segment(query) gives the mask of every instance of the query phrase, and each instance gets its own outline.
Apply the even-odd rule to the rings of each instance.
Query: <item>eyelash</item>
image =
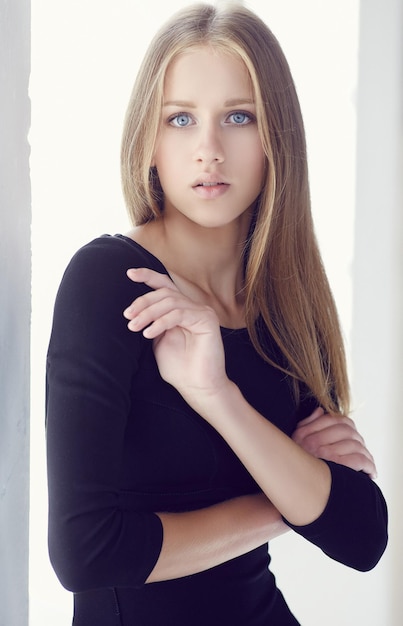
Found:
[[[251,113],[247,111],[238,110],[232,112],[228,114],[226,119],[239,114],[246,116],[247,120],[243,123],[238,123],[240,124],[233,123],[234,126],[238,126],[240,127],[245,126],[251,123],[256,121],[255,116]],[[167,123],[175,128],[187,128],[191,124],[187,124],[183,126],[175,124],[174,121],[181,117],[185,117],[191,120],[192,116],[185,112],[178,112],[171,116],[167,119]]]
[[[248,120],[244,123],[237,124],[233,123],[237,126],[244,126],[249,124],[252,122],[256,121],[256,119],[250,112],[239,110],[241,111],[237,111],[230,113],[228,117],[231,117],[237,115],[244,115],[247,119]]]
[[[169,117],[167,121],[168,123],[176,128],[184,128],[188,126],[188,123],[184,126],[179,126],[181,125],[174,124],[174,121],[179,119],[181,117],[185,117],[189,119],[191,119],[190,115],[184,112],[179,112]]]

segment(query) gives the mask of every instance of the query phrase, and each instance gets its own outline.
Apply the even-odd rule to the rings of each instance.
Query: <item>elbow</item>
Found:
[[[374,507],[376,511],[371,524],[362,535],[365,537],[360,549],[361,557],[359,560],[359,567],[354,568],[364,572],[372,570],[378,564],[386,549],[388,542],[388,511],[386,503],[381,493],[379,491],[378,504]],[[356,545],[359,545],[358,540]]]
[[[377,564],[386,550],[388,539],[388,511],[386,502],[381,491],[375,482],[362,472],[357,472],[336,466],[339,477],[345,480],[339,480],[339,496],[341,501],[345,493],[350,495],[347,501],[348,507],[340,507],[338,512],[333,510],[335,518],[332,523],[336,529],[335,540],[330,542],[337,555],[333,558],[358,571],[365,572],[372,570]]]
[[[387,546],[388,540],[387,525],[386,521],[377,520],[379,521],[370,527],[358,527],[345,534],[343,539],[340,535],[337,545],[322,546],[323,551],[331,558],[357,571],[363,572],[367,572],[375,568],[385,551]]]
[[[98,557],[103,547],[102,541],[96,546],[88,530],[87,525],[79,524],[75,522],[63,523],[52,518],[49,525],[48,540],[49,557],[52,566],[62,586],[69,591],[76,593],[84,592],[96,588],[108,586],[104,576],[105,568]]]
[[[388,536],[384,526],[383,528],[376,529],[373,533],[370,542],[365,542],[360,546],[360,550],[355,556],[355,558],[351,566],[358,571],[363,572],[367,572],[375,568],[383,555],[386,549],[388,541]]]
[[[88,584],[91,579],[91,573],[86,571],[84,554],[77,556],[77,550],[66,541],[60,539],[56,541],[49,537],[49,541],[48,545],[50,561],[58,579],[63,587],[70,592],[77,593],[86,591],[92,586]]]
[[[120,509],[108,509],[100,513],[82,516],[50,515],[49,522],[48,547],[51,564],[60,582],[67,590],[77,593],[108,587],[141,587],[154,566],[159,554],[162,543],[162,527],[160,519],[152,514],[127,513],[124,515]]]

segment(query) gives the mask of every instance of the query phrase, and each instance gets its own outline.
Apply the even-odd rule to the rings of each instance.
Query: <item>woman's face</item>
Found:
[[[262,189],[265,169],[265,158],[256,122],[256,110],[250,77],[242,61],[236,57],[207,47],[201,47],[177,56],[167,70],[165,81],[161,124],[157,141],[153,164],[157,167],[159,178],[164,194],[164,215],[168,217],[178,213],[190,220],[206,227],[217,227],[245,219],[247,210],[254,202]]]

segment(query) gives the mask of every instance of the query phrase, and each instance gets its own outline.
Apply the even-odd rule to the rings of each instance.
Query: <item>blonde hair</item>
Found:
[[[253,222],[245,251],[245,280],[246,320],[252,342],[262,357],[288,374],[293,383],[297,401],[304,385],[327,411],[347,413],[349,408],[349,392],[343,343],[337,312],[321,259],[313,227],[310,203],[305,135],[298,98],[288,64],[274,35],[254,13],[240,5],[230,4],[217,8],[207,4],[197,4],[180,11],[159,31],[151,43],[135,82],[126,116],[122,141],[121,162],[123,191],[130,216],[134,224],[141,224],[161,216],[163,197],[158,178],[151,167],[160,121],[166,70],[174,58],[186,50],[205,45],[236,55],[243,60],[251,77],[257,109],[257,123],[267,161],[267,174],[264,187],[256,203]],[[273,362],[269,355],[267,330],[283,355],[282,362]]]

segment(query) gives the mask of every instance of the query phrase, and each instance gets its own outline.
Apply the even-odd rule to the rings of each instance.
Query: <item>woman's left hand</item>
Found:
[[[366,447],[364,440],[357,430],[355,424],[351,418],[345,416],[326,414],[322,408],[317,408],[309,417],[300,421],[291,438],[313,456],[344,465],[358,471],[363,471],[372,477],[376,479],[377,473],[373,457]]]
[[[146,268],[128,269],[127,276],[135,282],[144,283],[154,290],[137,298],[124,312],[124,316],[129,320],[128,327],[131,331],[142,331],[146,338],[153,340],[154,351],[159,370],[163,379],[175,387],[193,408],[197,408],[198,401],[221,390],[229,382],[225,370],[225,360],[219,322],[216,314],[212,308],[195,302],[182,294],[168,276]]]

